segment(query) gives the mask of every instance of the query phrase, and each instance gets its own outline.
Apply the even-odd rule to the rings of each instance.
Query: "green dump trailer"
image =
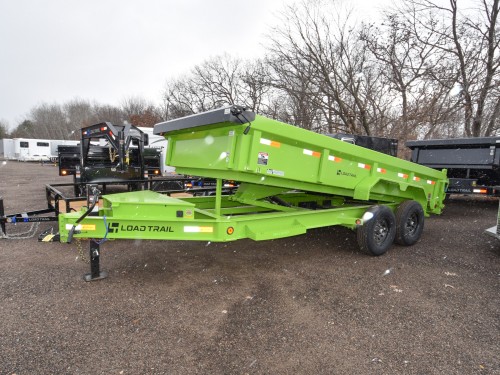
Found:
[[[441,213],[448,181],[445,170],[439,171],[264,117],[238,106],[232,106],[156,124],[153,132],[169,139],[166,164],[175,167],[178,173],[213,178],[217,180],[215,196],[176,198],[150,191],[143,191],[104,195],[96,216],[86,215],[86,211],[59,215],[59,229],[62,242],[74,238],[117,239],[195,240],[200,241],[232,241],[245,238],[264,240],[300,235],[313,228],[341,225],[357,231],[357,237],[360,248],[374,255],[381,255],[395,242],[402,245],[411,245],[418,241],[423,229],[425,215]],[[237,191],[230,195],[222,195],[222,180],[232,180],[240,182]]]

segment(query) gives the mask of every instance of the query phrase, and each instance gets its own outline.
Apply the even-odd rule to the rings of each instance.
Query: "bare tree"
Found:
[[[316,122],[326,122],[328,131],[336,130],[368,134],[381,133],[387,125],[380,112],[385,112],[384,106],[379,99],[384,99],[375,94],[381,90],[378,74],[373,74],[373,68],[364,47],[358,37],[359,33],[349,10],[336,7],[333,1],[315,0],[287,7],[278,26],[272,31],[270,49],[279,64],[284,63],[284,68],[275,70],[285,87],[292,77],[299,89],[294,92],[287,90],[291,95],[301,93],[313,101],[314,105],[309,106],[309,110],[299,109],[299,113],[312,113]],[[322,125],[318,123],[317,130],[323,129]]]
[[[225,54],[212,58],[193,68],[190,74],[167,82],[163,95],[162,118],[174,118],[233,104],[239,104],[255,110],[266,112],[269,107],[270,90],[269,75],[267,68],[263,61],[244,61]]]
[[[162,117],[160,110],[154,106],[154,104],[139,96],[134,96],[123,99],[121,108],[125,116],[130,123],[136,126],[149,127],[154,126],[157,122],[161,121]]]
[[[0,139],[7,138],[9,135],[8,129],[8,125],[6,121],[0,120]]]
[[[500,58],[498,19],[500,9],[499,0],[478,0],[479,8],[474,12],[465,12],[459,8],[458,0],[449,0],[449,6],[442,6],[430,0],[405,0],[404,5],[398,10],[398,14],[406,19],[411,26],[411,30],[416,41],[422,45],[438,50],[445,55],[445,60],[456,67],[454,71],[450,72],[450,76],[455,76],[460,86],[461,109],[463,110],[463,129],[466,136],[490,135],[495,121],[488,121],[487,115],[496,113],[494,109],[498,100],[498,90],[495,89],[500,82],[499,74]]]

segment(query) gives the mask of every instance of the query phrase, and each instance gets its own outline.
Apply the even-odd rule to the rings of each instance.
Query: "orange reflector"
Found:
[[[227,233],[228,235],[232,235],[234,232],[234,228],[232,227],[228,227],[227,229]]]
[[[361,220],[360,219],[356,219],[355,223],[357,224],[355,225],[360,225],[361,224]]]
[[[487,194],[487,189],[473,189],[473,191],[474,193]]]
[[[371,169],[371,165],[366,164],[362,163],[358,163],[358,167],[364,169],[369,170]]]

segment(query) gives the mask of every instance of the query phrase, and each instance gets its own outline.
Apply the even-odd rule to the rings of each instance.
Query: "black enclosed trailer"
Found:
[[[411,161],[423,165],[436,169],[447,169],[450,182],[447,190],[447,194],[477,194],[495,196],[500,196],[500,137],[479,137],[473,138],[439,139],[406,142],[406,146],[412,150]]]

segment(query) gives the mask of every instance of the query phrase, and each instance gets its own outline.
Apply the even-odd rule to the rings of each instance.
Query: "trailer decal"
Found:
[[[358,167],[364,169],[369,170],[371,169],[371,165],[366,164],[362,163],[358,163]]]
[[[257,164],[262,165],[266,165],[268,164],[269,154],[264,152],[259,152],[258,155],[258,159]]]
[[[283,177],[285,176],[285,172],[284,171],[269,169],[267,170],[267,174],[270,174]]]
[[[267,145],[273,147],[280,148],[281,144],[280,142],[273,141],[263,138],[261,138],[260,141],[261,144]]]
[[[184,232],[187,233],[213,233],[213,227],[211,226],[184,226]]]
[[[319,152],[314,151],[306,149],[304,149],[303,152],[303,154],[319,158],[321,157],[321,153]]]
[[[341,162],[342,160],[342,158],[336,157],[332,155],[329,155],[328,158],[328,160],[336,162]]]
[[[96,230],[96,226],[92,224],[78,224],[75,228],[75,230],[80,231],[94,231]],[[66,228],[67,230],[71,230],[73,226],[72,224],[66,224]]]

